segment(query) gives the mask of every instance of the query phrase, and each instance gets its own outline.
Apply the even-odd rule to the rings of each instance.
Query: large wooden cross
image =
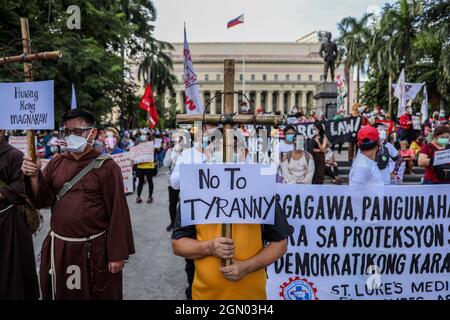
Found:
[[[233,125],[240,124],[278,125],[283,123],[283,116],[267,115],[234,115],[234,90],[235,68],[235,61],[232,59],[226,59],[224,62],[224,90],[223,94],[224,100],[224,115],[195,115],[179,114],[176,119],[178,124],[189,124],[199,121],[205,124],[224,125],[223,157],[224,157],[223,161],[228,163],[233,162],[234,142],[234,136]],[[232,224],[222,224],[222,237],[232,238]],[[231,259],[222,260],[222,264],[225,266],[231,265]]]
[[[22,38],[23,54],[16,56],[0,58],[0,65],[7,63],[23,62],[25,82],[33,82],[32,65],[30,62],[35,61],[42,60],[57,60],[62,57],[62,53],[59,51],[36,53],[31,53],[31,40],[28,21],[26,18],[20,18],[21,30]],[[33,161],[36,161],[35,138],[35,132],[32,130],[28,130],[27,133],[28,151],[28,155],[32,157]]]

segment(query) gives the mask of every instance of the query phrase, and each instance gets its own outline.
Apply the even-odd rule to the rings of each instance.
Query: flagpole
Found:
[[[245,90],[245,63],[246,47],[246,43],[245,18],[245,13],[244,15],[243,32],[243,95],[242,100],[243,102],[245,98],[244,97],[246,93]]]

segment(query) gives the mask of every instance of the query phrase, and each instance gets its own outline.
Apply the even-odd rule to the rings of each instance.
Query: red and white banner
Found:
[[[185,92],[185,96],[186,114],[203,114],[204,108],[203,102],[200,97],[199,86],[198,88],[197,77],[194,68],[189,47],[185,27],[184,32],[184,76]]]

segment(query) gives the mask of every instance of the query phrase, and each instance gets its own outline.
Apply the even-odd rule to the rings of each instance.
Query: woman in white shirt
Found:
[[[311,184],[314,174],[315,168],[314,161],[311,154],[297,147],[296,150],[287,153],[282,156],[281,170],[283,178],[283,182],[287,184]]]

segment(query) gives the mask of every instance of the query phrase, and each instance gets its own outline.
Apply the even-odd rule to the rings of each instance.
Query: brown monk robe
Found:
[[[122,272],[114,274],[108,271],[108,262],[126,260],[134,253],[134,245],[128,205],[125,197],[121,171],[118,165],[112,159],[106,160],[101,168],[92,170],[67,193],[60,201],[55,203],[57,194],[64,184],[70,180],[101,153],[93,149],[77,161],[71,153],[67,152],[52,159],[42,173],[38,174],[39,191],[34,197],[29,177],[25,177],[26,192],[32,202],[36,207],[41,208],[52,206],[52,214],[50,223],[51,229],[55,234],[67,238],[75,238],[80,239],[102,234],[89,241],[75,242],[54,237],[54,263],[56,275],[55,299],[122,299]],[[52,253],[50,233],[43,243],[41,254],[40,281],[43,299],[52,299],[52,279],[49,273],[51,266]]]
[[[23,174],[20,168],[23,158],[23,154],[2,139],[3,131],[0,131],[0,179],[9,186],[0,188],[0,300],[11,299],[38,299],[40,295],[36,270],[34,251],[33,247],[32,236],[24,218],[12,204],[22,204],[25,200],[25,194],[23,182]]]

